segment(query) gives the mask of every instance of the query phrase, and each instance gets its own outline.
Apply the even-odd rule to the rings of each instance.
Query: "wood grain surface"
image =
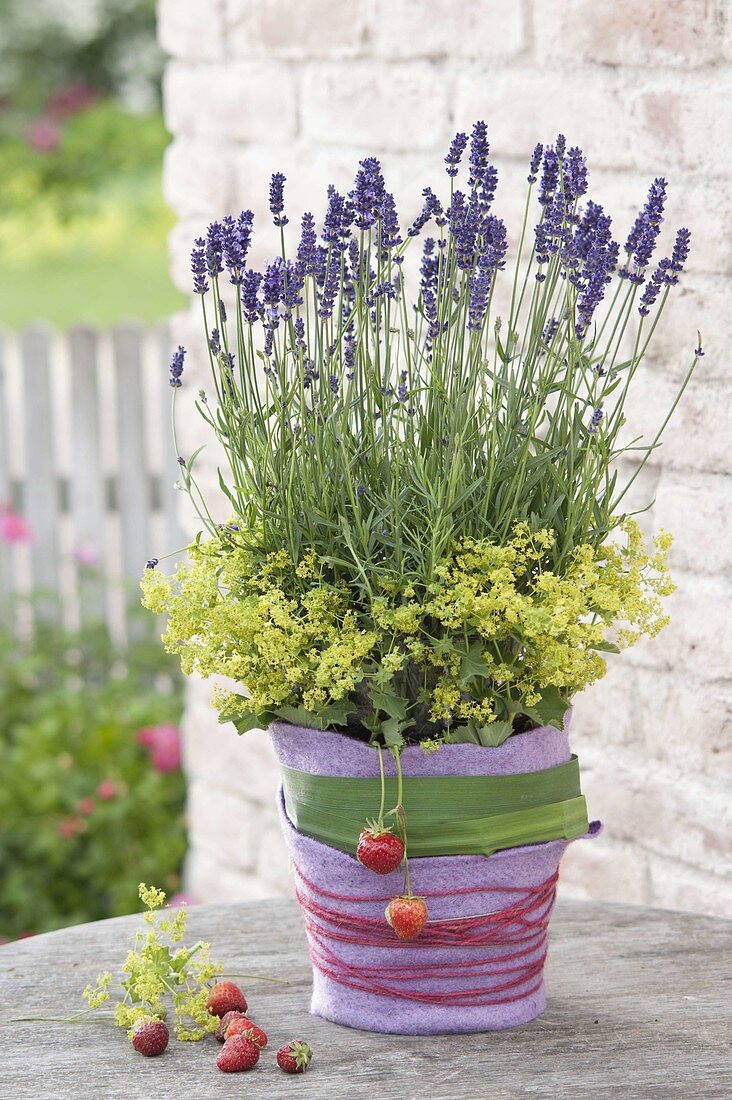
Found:
[[[274,900],[247,904],[193,907],[189,919],[190,939],[205,938],[230,972],[270,975],[290,980],[287,986],[240,980],[249,1000],[251,1016],[269,1033],[270,1044],[254,1071],[225,1076],[214,1065],[219,1046],[211,1036],[197,1045],[173,1041],[163,1056],[149,1060],[137,1054],[110,1020],[72,1024],[12,1022],[19,1017],[65,1015],[83,1006],[80,990],[102,970],[113,969],[123,958],[139,919],[130,917],[71,928],[0,947],[0,1097],[4,1100],[202,1100],[237,1097],[342,1100],[498,1100],[515,1097],[578,1098],[712,1097],[721,1100],[732,1097],[731,1016],[732,923],[684,913],[583,902],[559,902],[553,923],[547,974],[550,1007],[541,1019],[518,1029],[478,1036],[405,1037],[370,1034],[340,1027],[309,1015],[310,969],[300,919],[293,902]],[[305,1038],[314,1049],[313,1065],[304,1076],[286,1077],[274,1063],[275,1049],[291,1038]]]

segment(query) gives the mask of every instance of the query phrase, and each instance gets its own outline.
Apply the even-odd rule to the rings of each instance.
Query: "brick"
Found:
[[[653,855],[649,857],[649,904],[655,907],[703,912],[709,915],[727,919],[732,909],[732,879],[710,874],[667,857]]]
[[[592,71],[548,71],[533,67],[520,66],[507,70],[493,70],[487,78],[484,67],[476,65],[462,69],[457,76],[455,118],[459,128],[465,129],[477,118],[486,118],[494,152],[499,156],[518,158],[527,165],[536,141],[551,142],[559,131],[564,132],[570,144],[579,144],[588,156],[589,166],[632,167],[635,162],[632,126],[628,117],[628,89],[617,73],[607,69]],[[598,119],[602,119],[602,127],[598,128]]]
[[[193,845],[210,853],[212,857],[227,865],[246,871],[254,871],[257,855],[257,842],[266,812],[257,804],[221,788],[193,779],[188,788],[187,816]],[[268,815],[273,818],[274,814],[273,808]]]
[[[617,0],[610,6],[591,0],[566,0],[562,3],[537,3],[534,8],[534,25],[537,57],[547,61],[566,60],[576,64],[584,62],[612,65],[694,67],[714,62],[721,57],[721,35],[724,5],[717,0],[647,0],[641,6],[632,0]]]
[[[280,0],[226,0],[226,14],[228,26],[227,46],[236,56],[280,57],[310,60],[323,57],[334,58],[352,57],[364,52],[368,39],[368,5],[333,4],[331,0],[310,0],[296,4]]]
[[[157,11],[157,30],[160,46],[167,53],[175,57],[196,60],[217,60],[224,55],[224,26],[221,0],[158,0]]]
[[[651,514],[654,530],[666,529],[674,533],[675,540],[670,555],[671,574],[678,570],[695,573],[717,573],[722,576],[732,571],[732,478],[725,475],[684,473],[668,470],[660,479],[655,502]]]
[[[587,799],[591,817],[602,819],[609,837],[634,843],[643,849],[663,856],[673,852],[674,857],[718,875],[732,870],[727,834],[732,823],[732,814],[725,780],[715,782],[708,777],[689,775],[677,766],[666,767],[649,759],[642,750],[637,752],[619,751],[610,757],[604,746],[596,746],[583,751],[581,757],[583,790]]]
[[[524,49],[525,35],[523,6],[513,0],[491,0],[490,4],[477,0],[463,0],[459,5],[450,0],[431,0],[428,12],[421,0],[376,0],[373,39],[374,53],[378,56],[402,59],[421,57],[436,58],[509,58]]]
[[[476,117],[487,117],[497,154],[528,159],[536,140],[551,141],[558,131],[564,132],[569,143],[581,145],[592,167],[640,169],[654,174],[670,174],[674,168],[698,169],[702,154],[706,173],[722,176],[728,170],[726,137],[731,126],[730,77],[723,69],[686,74],[682,79],[669,73],[654,74],[641,83],[633,82],[620,70],[603,67],[595,69],[551,70],[516,68],[493,71],[488,81],[482,69],[476,66],[462,71],[457,78],[456,117],[463,126]],[[710,112],[710,102],[717,108]]]
[[[656,671],[638,668],[634,670],[639,688],[639,702],[637,726],[643,737],[643,749],[647,758],[697,777],[708,776],[717,783],[732,775],[732,681],[716,682],[712,686],[691,684],[685,676],[672,672],[660,674]]]
[[[290,140],[295,134],[296,100],[293,75],[287,66],[274,62],[231,62],[221,65],[193,64],[173,61],[167,67],[164,82],[165,119],[168,129],[176,136],[196,137],[227,146],[229,142],[249,141]]]
[[[705,377],[706,357],[698,367],[662,436],[662,445],[654,456],[654,463],[661,463],[667,469],[683,469],[722,474],[732,474],[732,449],[728,446],[732,433],[732,385],[728,382],[709,380]],[[642,434],[647,445],[652,442],[678,392],[678,384],[661,372],[646,368],[640,368],[633,381],[626,406],[628,421],[627,433]],[[709,358],[715,353],[721,356],[727,353],[721,348],[712,350],[709,342]]]
[[[163,171],[163,185],[166,201],[180,218],[198,217],[204,222],[212,221],[231,206],[234,173],[232,159],[222,155],[220,147],[205,141],[178,141],[173,143],[166,149]]]
[[[561,863],[559,897],[613,901],[621,901],[625,904],[643,905],[647,903],[649,894],[648,856],[631,845],[614,842],[601,836],[577,841],[570,845]]]
[[[302,87],[301,113],[304,140],[327,144],[342,144],[359,149],[361,156],[384,150],[392,151],[442,149],[449,138],[447,125],[448,109],[446,80],[438,67],[418,62],[407,62],[397,67],[359,61],[347,65],[330,64],[310,67],[305,71]]]
[[[264,899],[277,894],[290,896],[292,892],[292,882],[286,879],[280,888],[276,888],[270,882],[265,883],[258,876],[230,866],[217,860],[208,851],[202,851],[194,846],[189,852],[187,857],[184,878],[186,889],[201,903],[231,903]]]
[[[608,746],[634,748],[640,744],[636,718],[639,706],[637,679],[637,670],[624,661],[624,655],[608,655],[608,671],[605,677],[581,693],[574,701],[570,732],[571,739],[579,744],[600,744]]]
[[[656,638],[642,640],[626,653],[626,660],[641,667],[671,671],[689,678],[694,683],[727,679],[732,661],[732,635],[729,630],[729,602],[732,595],[732,584],[725,576],[699,576],[677,572],[674,576],[678,589],[665,603],[671,621]]]

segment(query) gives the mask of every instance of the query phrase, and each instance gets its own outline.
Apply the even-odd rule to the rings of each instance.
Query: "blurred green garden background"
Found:
[[[160,108],[160,83],[163,61],[155,40],[155,0],[0,0],[0,179],[3,193],[0,208],[0,324],[13,329],[40,318],[62,329],[79,322],[107,326],[129,317],[148,323],[164,317],[185,304],[168,275],[166,236],[173,219],[162,200],[160,177],[163,153],[168,140]]]
[[[168,138],[162,121],[160,87],[163,59],[156,43],[155,0],[0,0],[0,467],[0,803],[0,943],[67,925],[131,912],[138,908],[137,885],[142,879],[177,894],[186,847],[185,792],[178,724],[182,709],[182,677],[160,645],[158,624],[140,608],[137,586],[104,564],[105,526],[101,521],[92,546],[76,544],[65,552],[77,575],[79,600],[70,622],[61,612],[57,593],[12,586],[33,553],[58,556],[46,536],[69,522],[68,466],[50,467],[45,476],[53,519],[34,529],[28,495],[38,431],[54,439],[62,422],[68,437],[68,409],[57,398],[57,359],[43,364],[31,376],[23,357],[3,357],[16,338],[12,332],[38,320],[56,330],[61,343],[71,326],[89,324],[104,332],[127,319],[147,324],[163,320],[185,303],[169,279],[166,239],[173,218],[161,199],[161,167]],[[121,641],[103,618],[86,611],[83,596],[94,584],[117,591],[135,625]],[[100,417],[96,436],[114,434],[115,392],[100,386],[101,398],[85,405],[90,418]],[[24,389],[23,417],[12,400],[11,366]],[[113,369],[108,357],[95,364],[97,384]],[[148,458],[135,454],[141,477],[152,477]],[[96,474],[108,494],[109,470],[100,466]],[[44,378],[46,400],[29,378]],[[124,537],[124,516],[116,537]]]

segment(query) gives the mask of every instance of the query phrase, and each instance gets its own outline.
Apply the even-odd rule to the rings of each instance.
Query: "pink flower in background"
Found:
[[[83,816],[87,816],[93,812],[96,806],[96,802],[94,798],[90,796],[86,796],[79,801],[76,808],[77,813]]]
[[[0,507],[0,540],[8,545],[29,542],[32,538],[32,531],[30,526],[23,516],[13,511],[10,506]]]
[[[200,904],[194,896],[183,891],[179,891],[170,898],[168,902],[168,907],[172,908],[179,907],[182,905],[187,905],[187,906]]]
[[[97,788],[97,793],[100,799],[107,801],[113,799],[117,796],[118,792],[116,784],[110,779],[105,779],[100,782]]]
[[[58,125],[50,119],[44,118],[37,118],[26,128],[26,138],[28,145],[36,151],[43,154],[50,154],[58,148],[61,136],[61,131]]]
[[[161,724],[154,726],[144,727],[137,731],[136,740],[147,749],[152,765],[157,771],[164,773],[179,770],[181,763],[181,751],[180,730],[173,724]]]
[[[78,564],[84,567],[92,568],[100,563],[100,555],[98,547],[92,541],[78,544],[74,551],[74,556]]]
[[[70,816],[61,821],[58,826],[58,832],[61,837],[65,839],[73,839],[84,827],[84,822],[80,817]]]
[[[84,79],[76,79],[53,92],[49,97],[46,103],[46,112],[52,118],[60,121],[92,106],[98,99],[98,93]]]

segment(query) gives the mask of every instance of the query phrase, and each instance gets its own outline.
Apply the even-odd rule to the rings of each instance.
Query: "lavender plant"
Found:
[[[420,215],[404,228],[376,158],[363,159],[347,195],[330,186],[321,234],[311,213],[303,214],[296,251],[287,253],[284,175],[271,177],[270,208],[281,251],[261,272],[248,266],[254,219],[250,210],[211,224],[192,251],[193,287],[202,304],[212,383],[195,404],[223,448],[229,468],[218,479],[233,512],[229,524],[216,525],[195,477],[195,456],[181,461],[183,482],[204,527],[172,580],[150,567],[142,578],[145,603],[169,615],[166,646],[181,654],[184,670],[224,674],[246,689],[216,695],[221,715],[243,730],[282,717],[316,727],[332,726],[397,748],[407,739],[431,747],[449,739],[495,745],[522,728],[561,722],[573,694],[605,673],[604,651],[616,650],[665,624],[660,599],[674,588],[666,574],[667,535],[646,548],[636,521],[622,510],[629,488],[652,455],[702,352],[700,339],[678,393],[650,443],[627,435],[630,388],[689,253],[689,230],[679,228],[672,254],[653,264],[666,198],[666,180],[656,178],[621,250],[603,208],[589,197],[585,156],[562,137],[531,154],[525,209],[515,259],[508,270],[506,227],[492,209],[498,183],[484,122],[476,122],[471,134],[457,133],[445,158],[448,186],[444,197],[425,187]],[[418,283],[413,289],[404,270],[408,249],[421,248]],[[180,347],[170,363],[173,394],[181,385],[185,350]],[[496,316],[493,297],[499,277],[507,279],[506,308]],[[619,459],[632,452],[636,462],[624,479]],[[234,309],[223,302],[225,284],[233,285]]]

